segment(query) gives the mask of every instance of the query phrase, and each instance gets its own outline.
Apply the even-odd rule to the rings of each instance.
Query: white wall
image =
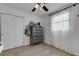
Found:
[[[24,17],[24,21],[23,19],[24,23],[24,29],[26,24],[27,25],[29,22],[30,21],[36,22],[40,22],[42,25],[42,21],[43,19],[41,17],[31,14],[18,10],[7,6],[0,5],[0,13],[4,13],[14,15]],[[28,37],[24,35],[24,45],[29,45],[30,42],[28,41],[30,40],[29,37]]]
[[[44,43],[51,45],[50,44],[52,43],[50,33],[50,23],[51,17],[49,16],[42,16],[42,23],[44,27]]]
[[[72,42],[71,40],[72,46],[72,53],[77,54],[75,55],[79,55],[79,17],[76,15],[79,15],[79,4],[75,7],[73,7],[71,13],[72,13],[71,16],[71,22],[70,20],[71,28],[71,36]]]
[[[55,33],[50,30],[50,39],[51,37],[50,43],[52,41],[51,45],[55,46],[56,47],[66,51],[72,53],[76,55],[79,55],[79,17],[76,16],[79,14],[79,5],[75,6],[77,7],[68,8],[70,9],[64,10],[70,12],[70,16],[68,17],[70,17],[69,22],[70,30],[64,33],[60,32],[57,34],[57,36],[54,34]],[[50,29],[51,27],[51,19],[50,21]]]

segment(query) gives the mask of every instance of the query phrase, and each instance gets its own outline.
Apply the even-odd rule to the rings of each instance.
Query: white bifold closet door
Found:
[[[23,37],[24,33],[23,29],[24,25],[23,24],[23,18],[19,17],[16,17],[16,47],[24,45],[23,44]]]
[[[10,15],[7,15],[1,14],[1,41],[4,42],[4,50],[10,49],[13,48],[20,46],[24,45],[23,44],[23,18]]]

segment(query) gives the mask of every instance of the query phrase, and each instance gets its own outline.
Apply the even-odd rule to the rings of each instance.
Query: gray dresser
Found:
[[[40,43],[43,42],[44,37],[43,36],[43,27],[37,24],[33,26],[32,25],[30,29],[31,31],[30,40],[30,44]]]

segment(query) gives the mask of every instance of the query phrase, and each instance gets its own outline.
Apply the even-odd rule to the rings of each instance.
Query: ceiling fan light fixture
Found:
[[[39,9],[41,12],[42,9],[47,12],[48,10],[48,9],[45,5],[45,3],[36,3],[32,10],[33,13],[36,9]]]
[[[36,3],[35,8],[38,9],[39,7],[38,3],[37,5]]]
[[[35,6],[32,10],[33,13],[36,9]]]
[[[48,10],[46,6],[43,6],[43,8],[47,13]]]

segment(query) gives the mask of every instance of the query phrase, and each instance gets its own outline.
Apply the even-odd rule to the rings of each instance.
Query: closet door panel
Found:
[[[2,33],[1,37],[1,41],[4,42],[4,50],[8,49],[13,48],[15,47],[15,43],[16,35],[15,36],[16,32],[16,24],[15,17],[13,16],[7,15],[3,15],[2,13],[1,18],[1,35]]]
[[[16,47],[24,45],[23,44],[23,37],[24,33],[23,28],[24,28],[23,23],[23,18],[19,17],[16,17]]]

